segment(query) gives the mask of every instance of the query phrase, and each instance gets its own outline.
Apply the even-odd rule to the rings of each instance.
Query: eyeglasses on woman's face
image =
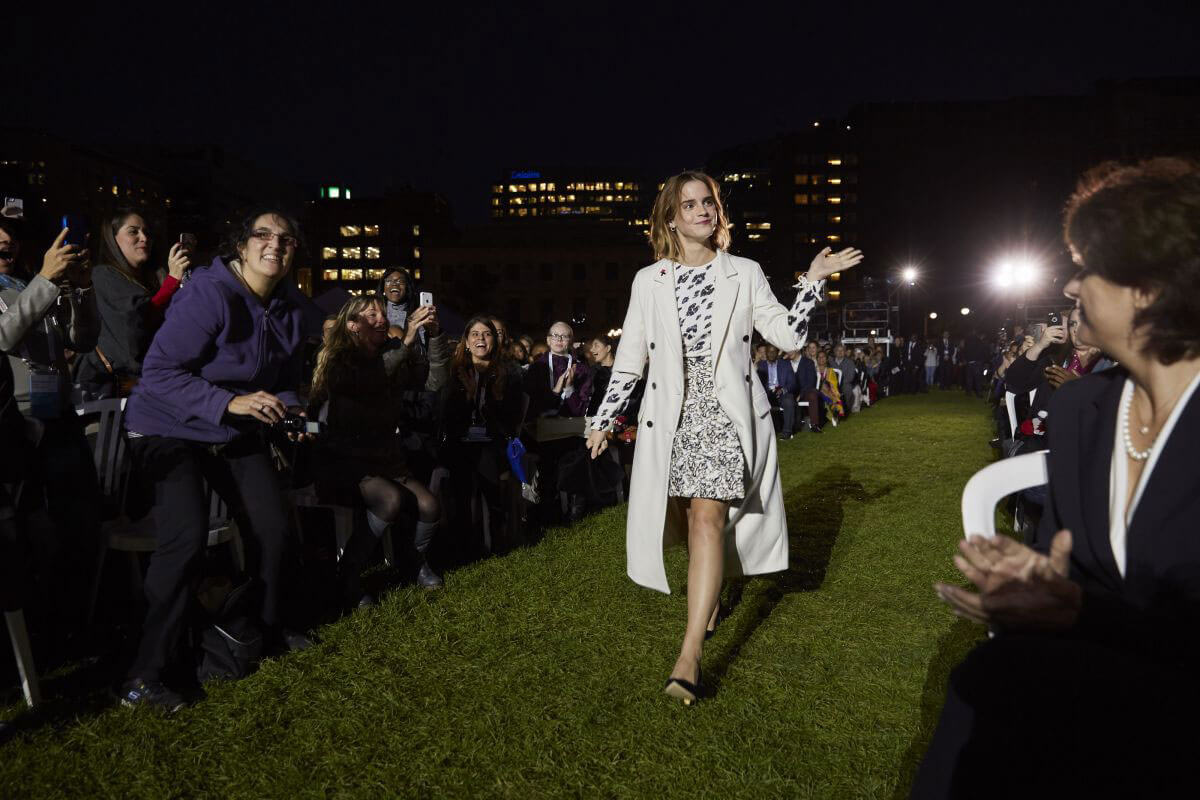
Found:
[[[265,246],[269,245],[273,239],[278,238],[280,246],[288,250],[292,250],[298,246],[298,238],[291,234],[272,231],[264,228],[260,228],[255,230],[251,233],[251,237]]]

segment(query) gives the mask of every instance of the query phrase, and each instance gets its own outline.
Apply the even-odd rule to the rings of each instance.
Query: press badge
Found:
[[[61,414],[62,404],[60,390],[62,377],[59,373],[42,370],[31,370],[29,374],[30,381],[29,390],[30,415],[37,419],[44,420],[58,419]]]

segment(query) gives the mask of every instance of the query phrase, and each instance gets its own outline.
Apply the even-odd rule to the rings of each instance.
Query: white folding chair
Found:
[[[963,491],[961,505],[964,535],[995,536],[995,507],[1001,499],[1022,490],[1048,483],[1048,451],[1040,451],[1000,460],[976,472],[968,481]]]
[[[141,567],[138,554],[152,552],[158,547],[152,513],[139,520],[129,520],[125,506],[129,475],[128,450],[122,422],[125,400],[113,398],[88,402],[81,407],[80,414],[99,414],[99,426],[93,454],[99,483],[104,496],[109,499],[117,510],[117,517],[102,523],[103,543],[99,550],[87,611],[87,624],[93,621],[104,566],[109,549],[128,553],[131,578],[136,598],[142,595]],[[239,571],[245,571],[244,551],[236,523],[231,519],[226,505],[217,493],[208,486],[209,513],[207,546],[211,547],[228,543],[231,547],[234,563]]]

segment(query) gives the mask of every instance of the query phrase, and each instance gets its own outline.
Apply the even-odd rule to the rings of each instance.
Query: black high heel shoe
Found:
[[[672,677],[667,680],[664,686],[664,693],[671,697],[681,700],[685,706],[691,706],[697,703],[701,697],[702,675],[698,669],[697,680],[695,684],[680,678]]]

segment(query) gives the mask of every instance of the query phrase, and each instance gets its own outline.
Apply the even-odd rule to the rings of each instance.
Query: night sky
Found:
[[[1200,74],[1197,13],[1180,3],[962,4],[946,11],[906,4],[793,4],[790,13],[754,3],[696,4],[682,1],[668,4],[492,4],[473,10],[455,3],[432,3],[441,10],[381,10],[380,4],[331,3],[314,13],[292,4],[204,4],[108,5],[101,13],[54,5],[49,16],[4,15],[5,124],[42,129],[79,141],[216,143],[300,183],[345,182],[362,195],[406,184],[447,194],[461,223],[483,221],[489,182],[509,166],[564,164],[629,165],[667,174],[702,163],[713,151],[841,114],[863,101],[948,100],[1088,92],[1098,78]]]

